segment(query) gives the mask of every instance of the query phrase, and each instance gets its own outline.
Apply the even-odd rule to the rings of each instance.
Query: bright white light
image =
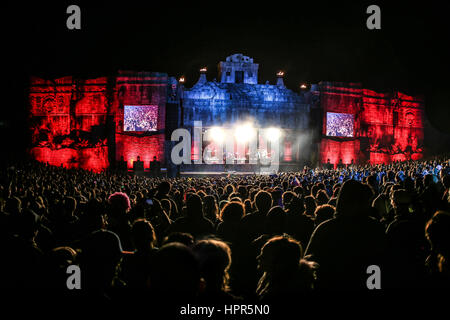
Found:
[[[223,129],[218,127],[212,127],[212,128],[208,130],[209,135],[210,139],[211,139],[216,142],[219,143],[223,141],[225,136],[225,133]]]
[[[266,131],[266,137],[271,141],[277,141],[281,136],[281,130],[277,128],[268,128]]]
[[[255,133],[255,129],[249,124],[245,124],[243,125],[237,126],[234,133],[235,137],[238,142],[246,142],[254,138]]]

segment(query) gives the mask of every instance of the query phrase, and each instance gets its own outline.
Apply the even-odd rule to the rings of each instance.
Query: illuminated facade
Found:
[[[74,167],[100,171],[112,166],[121,159],[126,161],[130,169],[139,156],[147,170],[154,156],[166,167],[171,167],[170,152],[174,144],[170,139],[173,130],[182,127],[192,130],[195,121],[201,121],[204,128],[219,127],[230,127],[248,120],[257,128],[278,127],[283,133],[280,143],[280,163],[291,166],[294,170],[306,163],[317,164],[329,162],[333,164],[368,163],[386,163],[423,157],[424,125],[424,99],[405,95],[399,92],[379,93],[364,88],[357,83],[320,82],[295,93],[283,84],[284,72],[278,72],[276,84],[258,84],[258,65],[252,59],[241,54],[234,54],[218,64],[220,81],[206,79],[206,70],[202,70],[198,82],[191,88],[184,88],[182,83],[164,73],[120,71],[115,76],[92,79],[77,79],[69,76],[53,80],[46,80],[34,77],[30,79],[29,100],[29,119],[32,141],[30,153],[37,160],[59,166]],[[157,116],[152,131],[131,132],[124,130],[124,106],[150,106]],[[344,119],[353,119],[351,133],[344,136],[327,136],[327,113],[346,114]],[[192,160],[200,156],[201,148],[193,145]]]
[[[399,92],[385,93],[378,93],[374,91],[362,88],[360,83],[341,83],[321,82],[314,93],[320,97],[320,107],[322,111],[322,138],[320,144],[320,161],[325,164],[329,158],[331,164],[337,164],[342,160],[343,164],[368,162],[373,164],[382,163],[389,163],[394,161],[417,160],[423,156],[424,128],[424,104],[423,99],[406,95]],[[327,112],[345,113],[354,115],[354,137],[348,138],[326,136],[326,118]]]
[[[249,121],[257,128],[277,127],[283,130],[283,135],[281,140],[280,157],[281,163],[296,163],[308,159],[311,152],[309,120],[310,120],[310,109],[309,94],[301,94],[288,89],[283,82],[284,73],[279,75],[276,84],[258,84],[258,64],[254,63],[252,59],[241,54],[236,54],[228,57],[218,65],[220,82],[207,80],[205,72],[201,72],[199,79],[192,88],[183,90],[183,123],[186,128],[192,128],[195,121],[201,121],[204,128],[216,126],[231,128],[237,124]],[[198,159],[200,150],[194,145],[193,150],[193,159]]]
[[[54,80],[45,80],[32,77],[29,94],[32,143],[30,152],[35,159],[54,165],[68,167],[78,167],[100,172],[124,157],[130,169],[139,156],[144,163],[144,167],[148,168],[150,162],[154,157],[163,162],[165,158],[164,150],[167,96],[171,79],[166,74],[160,73],[120,71],[117,76],[83,80],[67,77]],[[151,105],[158,106],[158,118],[156,131],[148,132],[124,132],[123,119],[125,105]]]

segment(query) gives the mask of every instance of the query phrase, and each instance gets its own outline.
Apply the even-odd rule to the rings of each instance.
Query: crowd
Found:
[[[450,288],[450,210],[449,206],[450,170],[449,159],[434,160],[402,162],[385,165],[352,166],[335,170],[305,168],[299,172],[262,175],[194,178],[152,178],[107,172],[99,174],[77,169],[66,169],[32,162],[3,169],[0,178],[0,251],[2,256],[0,285],[4,288],[44,288],[66,290],[67,266],[77,264],[81,269],[81,290],[109,299],[136,289],[160,297],[179,297],[203,302],[218,301],[234,302],[249,298],[264,301],[289,295],[326,291],[367,290],[367,266],[378,265],[382,274],[382,290],[417,288]]]
[[[349,137],[353,137],[354,131],[354,120],[352,114],[338,113],[333,113],[327,112],[327,125],[326,129],[327,131],[326,135],[328,136]]]
[[[155,131],[157,127],[158,111],[158,106],[126,106],[124,113],[124,131]]]

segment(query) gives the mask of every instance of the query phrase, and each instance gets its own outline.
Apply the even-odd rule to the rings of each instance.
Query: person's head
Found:
[[[47,274],[49,278],[47,280],[49,287],[53,288],[66,289],[67,273],[67,268],[71,265],[76,265],[76,261],[77,253],[73,248],[65,246],[67,247],[57,247],[47,252],[45,257]]]
[[[426,237],[430,243],[432,251],[436,253],[438,257],[438,267],[440,272],[450,272],[450,228],[450,213],[443,211],[439,211],[434,214],[432,218],[427,222],[425,230]]]
[[[314,213],[316,207],[316,203],[314,197],[310,196],[306,196],[304,199],[304,203],[305,209],[306,214],[311,215]]]
[[[296,195],[294,192],[290,191],[287,191],[283,193],[282,198],[282,203],[285,208],[287,208],[293,198],[297,196]]]
[[[402,211],[402,212],[408,209],[409,205],[411,205],[412,201],[412,199],[410,195],[407,191],[403,189],[401,189],[393,191],[391,198],[391,203],[396,212]]]
[[[228,291],[229,276],[228,272],[231,265],[231,249],[225,242],[213,239],[209,239],[207,240],[201,240],[194,245],[193,250],[197,257],[199,262],[201,277],[206,281],[206,291]]]
[[[304,188],[301,186],[296,186],[295,188],[294,186],[293,192],[297,194],[297,196],[302,197],[304,194]]]
[[[205,214],[206,214],[215,219],[217,216],[218,211],[218,207],[216,199],[213,195],[208,195],[203,198],[204,210]]]
[[[221,220],[225,222],[239,222],[241,219],[245,214],[245,209],[244,205],[240,202],[234,201],[227,203],[221,211],[220,216]]]
[[[296,240],[289,236],[285,235],[283,236],[277,236],[273,237],[264,244],[258,257],[260,269],[264,272],[273,273],[281,273],[294,270],[299,267],[300,260],[303,256],[303,250],[301,244]]]
[[[108,201],[109,205],[113,212],[118,213],[127,213],[131,208],[130,200],[127,194],[122,192],[116,192],[109,196]]]
[[[342,186],[337,200],[336,209],[336,215],[348,217],[355,217],[367,215],[369,211],[373,195],[372,189],[367,185],[355,180],[347,180]]]
[[[187,198],[186,203],[186,213],[188,218],[198,219],[202,217],[203,217],[203,205],[202,200],[200,196],[196,194],[192,194]]]
[[[117,265],[122,255],[122,247],[119,237],[113,232],[105,230],[99,230],[94,232],[84,239],[81,245],[80,261],[84,276],[82,277],[82,281],[87,288],[91,288],[104,289],[111,286]]]
[[[328,195],[327,195],[326,191],[321,189],[321,190],[318,191],[315,198],[317,206],[319,206],[328,203],[329,199]]]
[[[375,187],[377,184],[377,176],[373,174],[367,177],[367,184],[368,184],[373,187]]]
[[[77,202],[75,198],[71,197],[65,197],[63,201],[63,206],[65,215],[70,217],[74,215],[77,206]]]
[[[252,204],[251,200],[250,199],[246,199],[244,202],[245,212],[247,213],[251,213],[253,211]]]
[[[156,241],[156,237],[154,229],[151,223],[144,219],[137,219],[133,224],[131,230],[131,237],[136,250],[140,251],[141,250],[147,250],[154,247]]]
[[[247,189],[244,185],[239,185],[237,189],[238,194],[239,192],[240,197],[242,200],[246,199],[248,194]]]
[[[194,239],[192,235],[188,233],[178,232],[172,232],[164,238],[163,243],[163,245],[176,242],[186,245],[188,247],[192,247],[194,244]]]
[[[149,283],[150,290],[156,294],[172,298],[193,298],[198,294],[200,285],[200,271],[198,261],[195,255],[188,247],[181,243],[177,242],[173,242],[168,244],[163,245],[155,255],[154,264],[150,274]]]
[[[161,195],[166,195],[171,191],[172,185],[167,181],[162,181],[158,186],[158,194]]]
[[[235,189],[233,185],[231,184],[229,184],[225,186],[224,193],[228,195],[229,195],[235,191]]]
[[[323,222],[325,221],[333,218],[335,213],[335,208],[331,205],[327,204],[323,204],[325,205],[318,206],[315,211],[315,224],[318,225]]]
[[[279,206],[276,206],[271,208],[267,214],[266,223],[265,229],[267,234],[283,234],[285,230],[286,224],[286,214],[284,210]]]
[[[272,196],[269,192],[261,190],[256,194],[255,199],[255,204],[258,211],[264,214],[266,214],[270,209],[273,203]]]

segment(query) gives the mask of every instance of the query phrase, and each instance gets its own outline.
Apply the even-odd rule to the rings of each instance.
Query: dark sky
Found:
[[[141,1],[100,2],[71,0],[48,4],[41,3],[25,4],[19,1],[11,1],[2,12],[3,64],[6,75],[6,112],[1,114],[2,122],[12,126],[26,115],[23,91],[30,75],[52,78],[68,75],[91,77],[113,74],[119,69],[165,72],[177,78],[184,74],[189,88],[198,78],[198,69],[207,65],[209,79],[217,78],[217,63],[232,53],[241,53],[254,58],[255,62],[260,64],[259,81],[275,83],[275,73],[282,68],[286,73],[285,84],[295,91],[301,82],[316,83],[322,80],[362,82],[364,86],[382,91],[397,89],[406,93],[425,95],[427,114],[432,123],[443,130],[449,130],[449,113],[448,82],[450,35],[448,19],[450,3],[428,1],[424,2],[398,1],[387,3],[372,1],[332,1],[259,2],[210,1],[205,3],[185,0],[183,5],[173,1]],[[67,30],[66,25],[66,7],[71,4],[78,4],[81,8],[82,30]],[[371,4],[378,4],[381,9],[382,30],[367,30],[366,25],[366,7]]]

